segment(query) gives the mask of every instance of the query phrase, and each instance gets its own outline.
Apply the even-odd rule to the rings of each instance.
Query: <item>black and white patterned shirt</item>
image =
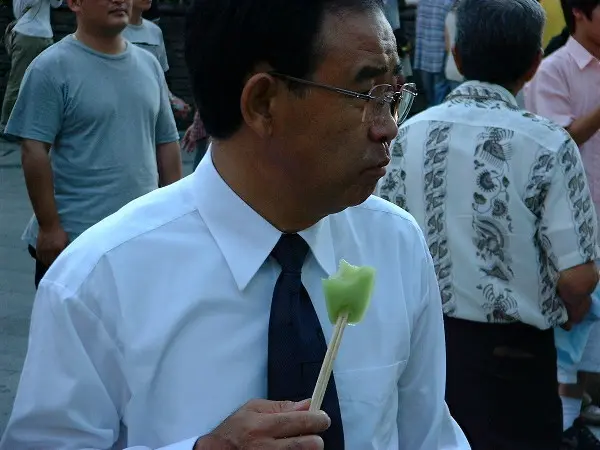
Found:
[[[513,95],[501,86],[471,81],[463,84],[440,105],[429,109],[404,123],[392,145],[392,162],[376,193],[407,210],[414,216],[425,234],[435,264],[445,315],[480,322],[500,323],[523,322],[544,329],[563,323],[568,319],[566,310],[556,291],[559,272],[597,258],[600,254],[597,243],[597,219],[577,146],[564,129],[543,118],[519,109]]]

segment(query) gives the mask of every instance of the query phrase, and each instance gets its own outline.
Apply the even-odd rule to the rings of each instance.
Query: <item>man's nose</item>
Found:
[[[385,117],[382,117],[375,121],[374,121],[369,129],[369,137],[372,141],[379,142],[391,142],[395,138],[398,133],[398,126],[391,114],[387,114]]]

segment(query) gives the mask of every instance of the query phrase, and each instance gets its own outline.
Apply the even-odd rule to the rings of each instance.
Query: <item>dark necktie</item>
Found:
[[[298,234],[283,234],[271,254],[281,267],[282,271],[275,286],[271,308],[268,341],[268,399],[280,401],[300,401],[311,397],[314,389],[327,347],[321,326],[311,300],[301,280],[301,270],[309,250],[308,244]],[[322,435],[326,450],[344,450],[343,428],[334,377],[332,373],[321,409],[327,413],[331,419],[331,427]]]

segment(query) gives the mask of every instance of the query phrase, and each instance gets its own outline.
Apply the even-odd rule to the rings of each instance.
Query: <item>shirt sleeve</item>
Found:
[[[399,382],[399,410],[397,418],[399,433],[402,438],[402,450],[469,450],[470,446],[463,432],[451,416],[445,401],[446,360],[445,349],[445,340],[441,298],[432,260],[423,237],[421,233],[421,247],[424,254],[421,270],[421,303],[411,331],[410,357],[406,368]]]
[[[48,70],[36,61],[29,66],[22,81],[17,100],[6,126],[6,133],[26,139],[36,140],[44,143],[53,144],[60,131],[63,122],[64,104],[61,85],[48,74]]]
[[[121,414],[129,396],[120,352],[100,320],[76,295],[49,281],[42,281],[34,303],[27,354],[12,413],[0,445],[0,450],[52,448],[66,450],[87,450],[112,448],[119,436]],[[163,450],[192,450],[196,437],[163,448]],[[137,446],[128,450],[151,450],[146,447]]]
[[[159,35],[160,39],[160,42],[158,55],[158,59],[161,66],[163,70],[163,72],[167,72],[169,69],[168,59],[162,31],[159,27],[158,30]]]
[[[165,73],[159,73],[161,89],[160,96],[160,108],[158,113],[155,131],[155,140],[157,145],[180,141],[179,140],[179,132],[178,132],[169,97],[169,91],[164,74]]]
[[[569,87],[569,83],[564,78],[563,73],[556,64],[546,63],[542,63],[534,78],[526,87],[524,91],[526,109],[534,113],[547,118],[551,120],[562,127],[568,127],[575,119],[571,106]]]
[[[28,8],[31,8],[37,4],[40,0],[13,0],[13,13],[16,19],[20,19],[24,14]]]
[[[560,271],[597,259],[600,255],[597,243],[598,226],[596,213],[587,182],[586,176],[577,146],[571,138],[565,135],[566,140],[556,155],[554,171],[548,185],[543,205],[542,214],[538,230],[542,238],[543,246]]]

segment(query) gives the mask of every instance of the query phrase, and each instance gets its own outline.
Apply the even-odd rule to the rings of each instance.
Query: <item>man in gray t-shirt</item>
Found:
[[[36,260],[36,286],[45,271],[65,247],[87,229],[116,211],[129,202],[159,187],[178,180],[181,176],[181,162],[178,143],[179,137],[169,102],[163,71],[155,57],[121,38],[117,32],[114,51],[110,53],[98,52],[77,38],[77,34],[68,36],[42,53],[28,68],[14,109],[7,126],[7,132],[23,139],[22,147],[25,178],[35,214],[23,236]]]

